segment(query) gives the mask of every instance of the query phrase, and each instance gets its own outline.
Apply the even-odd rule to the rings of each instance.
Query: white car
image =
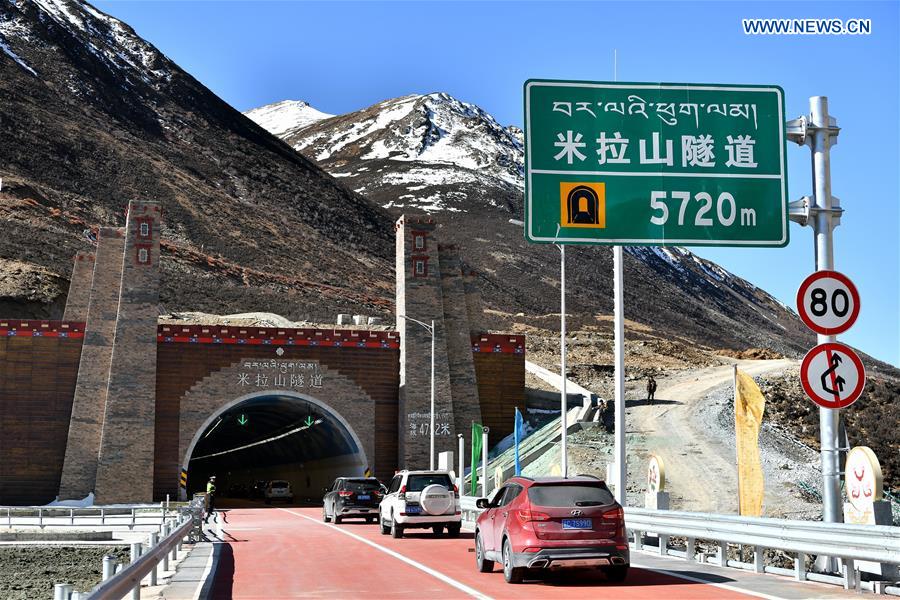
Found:
[[[404,529],[419,528],[431,528],[435,535],[439,535],[445,527],[452,538],[458,536],[461,528],[461,515],[458,498],[458,488],[454,485],[452,475],[447,471],[411,471],[403,470],[394,476],[386,494],[379,505],[379,518],[382,535],[390,533],[394,538],[402,538]]]
[[[264,499],[266,504],[270,504],[276,500],[282,500],[291,503],[293,500],[293,496],[290,483],[285,480],[271,480],[266,486],[264,490]]]

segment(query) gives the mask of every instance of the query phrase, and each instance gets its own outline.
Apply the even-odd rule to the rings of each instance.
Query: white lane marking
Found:
[[[202,596],[205,600],[211,588],[211,583],[210,574],[213,568],[216,551],[216,547],[212,544],[210,546],[210,552],[205,569],[200,579],[199,584],[194,593],[192,600],[199,600]]]
[[[718,583],[684,574],[676,571],[672,571],[655,567],[632,563],[632,566],[643,569],[665,574],[692,582],[710,585],[742,594],[772,600],[787,600],[787,598],[782,596],[774,596],[767,594],[753,591],[722,583]]]
[[[300,517],[322,526],[331,528],[336,531],[351,537],[418,569],[463,592],[473,597],[482,600],[492,600],[490,597],[448,576],[389,549],[381,546],[363,537],[336,526],[324,523],[317,519],[282,508],[278,509],[295,516]]]

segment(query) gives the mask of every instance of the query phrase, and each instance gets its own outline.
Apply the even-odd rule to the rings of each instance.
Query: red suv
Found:
[[[611,581],[619,582],[625,579],[630,564],[629,550],[625,532],[624,513],[603,481],[589,476],[579,476],[574,478],[543,478],[513,477],[504,484],[491,501],[485,498],[477,499],[476,506],[485,509],[476,521],[475,548],[477,568],[482,572],[491,572],[495,562],[502,562],[505,579],[510,583],[520,583],[528,570],[579,568],[600,568]]]

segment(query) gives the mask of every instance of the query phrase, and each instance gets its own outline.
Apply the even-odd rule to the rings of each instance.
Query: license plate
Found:
[[[367,494],[368,495],[358,495],[357,498],[359,500],[370,500],[371,498],[371,496]]]
[[[592,525],[592,519],[563,519],[562,521],[563,529],[590,529]]]
[[[420,512],[420,507],[418,506],[413,506],[407,505],[406,508],[405,512],[408,514],[419,514]]]

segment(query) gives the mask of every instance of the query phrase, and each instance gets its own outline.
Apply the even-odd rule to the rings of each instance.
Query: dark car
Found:
[[[323,500],[323,521],[328,522],[332,520],[337,524],[345,518],[351,517],[364,518],[370,523],[376,522],[378,513],[378,506],[383,496],[384,487],[376,478],[354,477],[342,477],[335,480],[331,488],[326,488]]]
[[[476,567],[482,572],[491,572],[495,562],[501,562],[506,582],[520,583],[529,570],[601,569],[610,581],[620,582],[626,578],[630,562],[623,511],[603,481],[589,476],[580,476],[573,478],[540,478],[514,477],[507,481],[491,500],[481,498],[476,501],[477,507],[485,509],[476,521],[475,542]]]

